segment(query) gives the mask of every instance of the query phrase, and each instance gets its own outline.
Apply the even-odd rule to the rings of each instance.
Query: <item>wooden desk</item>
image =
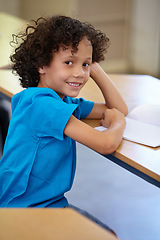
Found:
[[[147,181],[159,187],[160,187],[160,147],[156,148],[152,148],[125,140],[123,140],[121,144],[117,150],[113,154],[105,156],[114,162],[141,177]],[[130,111],[135,107],[141,104],[160,104],[160,80],[150,76],[146,75],[126,75],[110,74],[111,78],[118,88],[122,96],[127,104],[129,111]],[[100,102],[104,101],[102,95],[100,91],[94,82],[90,79],[85,88],[81,92],[79,96],[95,101]],[[98,126],[100,122],[92,121],[94,120],[86,122],[93,126]]]
[[[160,187],[160,148],[152,148],[125,140],[123,140],[120,146],[114,153],[110,155],[106,155],[106,157],[149,182],[159,187]],[[117,86],[120,92],[127,104],[130,111],[135,107],[141,104],[145,104],[149,103],[154,104],[160,103],[160,80],[146,75],[118,75],[110,74],[110,76],[113,81]],[[7,95],[11,97],[16,93],[22,90],[18,83],[18,78],[13,75],[10,70],[0,70],[0,91]],[[86,85],[81,91],[79,97],[83,97],[86,99],[95,101],[100,102],[104,101],[103,97],[100,91],[97,86],[91,78]],[[93,120],[85,121],[92,126],[98,126],[100,122]]]
[[[13,75],[11,70],[0,70],[0,92],[1,92],[11,98],[12,98],[13,95],[19,92],[24,89],[20,86],[20,83],[18,79],[18,77]]]
[[[70,209],[0,209],[0,239],[3,240],[54,240],[52,239],[59,240],[78,240],[82,239],[87,240],[99,240],[97,239],[106,240],[116,240],[117,238],[112,234],[106,230],[100,227],[83,216],[74,211]]]

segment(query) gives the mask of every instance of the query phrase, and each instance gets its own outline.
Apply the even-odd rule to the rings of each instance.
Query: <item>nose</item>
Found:
[[[84,76],[84,71],[82,67],[81,66],[79,67],[75,67],[74,69],[73,76],[76,78],[83,78]]]

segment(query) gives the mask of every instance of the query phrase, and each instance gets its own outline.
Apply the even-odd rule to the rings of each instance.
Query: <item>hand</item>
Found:
[[[115,124],[119,122],[124,125],[124,129],[125,128],[126,122],[124,114],[117,110],[118,109],[113,108],[111,109],[106,109],[103,115],[104,115],[102,119],[101,120],[101,125],[108,128],[111,124]]]
[[[93,62],[90,67],[90,75],[93,80],[95,80],[98,75],[96,74],[99,74],[99,71],[103,71],[100,65],[98,64],[100,63],[94,62]]]
[[[122,112],[125,115],[129,114],[128,113],[128,109],[116,86],[107,74],[101,67],[97,62],[95,62],[91,64],[90,69],[90,75],[101,91],[104,97],[106,106],[110,109],[115,108]]]

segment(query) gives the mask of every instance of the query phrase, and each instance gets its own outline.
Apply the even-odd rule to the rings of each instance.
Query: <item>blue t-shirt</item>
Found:
[[[67,199],[64,197],[64,193],[70,190],[74,179],[76,164],[76,146],[75,141],[70,138],[63,133],[65,127],[69,119],[72,114],[79,119],[84,118],[91,112],[94,103],[80,98],[79,99],[66,97],[62,100],[56,92],[48,88],[31,87],[15,95],[12,99],[12,116],[6,140],[2,159],[0,161],[0,207],[64,207],[68,205]]]

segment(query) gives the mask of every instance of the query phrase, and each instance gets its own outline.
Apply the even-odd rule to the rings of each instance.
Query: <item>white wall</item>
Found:
[[[0,11],[8,13],[27,20],[35,19],[41,16],[46,16],[60,14],[68,15],[80,18],[81,20],[90,22],[95,26],[106,32],[107,36],[111,39],[111,45],[108,52],[106,61],[102,65],[105,70],[109,72],[136,73],[149,74],[160,78],[160,72],[159,68],[160,60],[159,53],[160,55],[160,0],[44,0],[0,0]]]
[[[27,20],[35,19],[40,17],[41,16],[46,17],[44,16],[48,16],[60,14],[65,14],[70,15],[71,13],[71,2],[73,1],[67,0],[44,0],[23,0],[21,1],[20,2],[20,17],[21,17]]]
[[[19,15],[19,0],[0,0],[0,12],[4,12],[9,14],[14,15],[18,17]]]
[[[160,69],[159,65],[160,61],[159,54],[160,56],[160,0],[133,0],[132,10],[130,30],[130,49],[129,53],[130,67],[131,71],[135,73],[146,73],[155,76],[160,77]]]

